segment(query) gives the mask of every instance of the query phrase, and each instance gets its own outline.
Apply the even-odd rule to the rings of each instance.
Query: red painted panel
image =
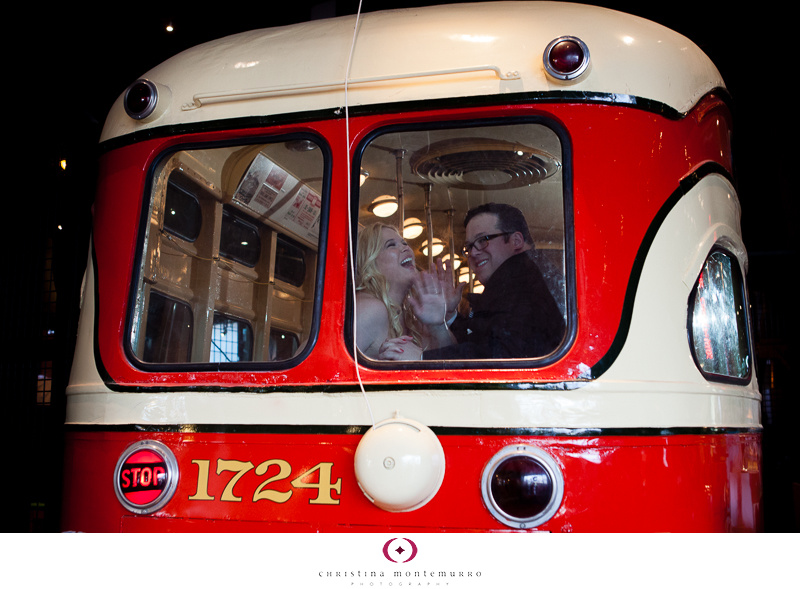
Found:
[[[512,531],[494,519],[483,504],[479,485],[483,467],[497,451],[511,444],[534,445],[548,452],[561,468],[566,486],[563,501],[555,516],[537,529],[558,532],[675,532],[754,531],[762,528],[760,434],[589,437],[439,436],[445,452],[447,467],[443,484],[435,497],[420,509],[405,513],[388,513],[372,505],[357,486],[352,459],[361,436],[310,434],[211,434],[84,432],[68,434],[63,529],[92,532],[131,531],[380,531],[394,530],[441,531]],[[149,516],[136,516],[123,508],[113,491],[113,472],[117,459],[128,445],[143,438],[164,442],[177,457],[180,477],[174,498],[161,510]],[[291,484],[298,479],[309,487]]]

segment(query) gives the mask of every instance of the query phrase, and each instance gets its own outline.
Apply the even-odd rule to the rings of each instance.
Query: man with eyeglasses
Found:
[[[440,272],[440,280],[421,279],[418,289],[422,291],[411,304],[426,327],[432,344],[423,354],[423,359],[533,358],[549,354],[557,348],[566,333],[564,319],[537,265],[531,257],[535,245],[522,212],[513,206],[496,203],[487,203],[469,211],[465,217],[466,241],[463,250],[471,269],[484,288],[483,293],[467,295],[470,305],[469,313],[452,318],[460,298],[461,290],[448,285],[447,272]],[[433,296],[444,290],[445,302],[436,309]],[[409,358],[399,353],[395,359]]]

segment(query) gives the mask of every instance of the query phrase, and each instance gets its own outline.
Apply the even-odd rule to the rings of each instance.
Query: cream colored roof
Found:
[[[583,92],[608,94],[623,102],[635,97],[658,101],[681,112],[687,111],[704,93],[724,85],[719,72],[702,51],[687,38],[650,21],[603,8],[558,2],[488,2],[385,11],[362,15],[353,49],[347,96],[349,106],[466,96],[479,96],[526,92]],[[171,102],[159,105],[160,116],[134,122],[124,112],[120,97],[111,110],[101,140],[153,127],[252,116],[336,109],[345,105],[344,85],[354,35],[355,15],[233,35],[189,49],[142,75],[161,87],[161,97]],[[577,36],[587,44],[592,58],[591,70],[574,84],[559,82],[547,77],[542,66],[543,50],[552,39],[564,35]]]

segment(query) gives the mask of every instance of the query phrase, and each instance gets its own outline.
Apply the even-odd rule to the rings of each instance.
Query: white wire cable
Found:
[[[359,0],[354,29],[344,82],[344,88],[345,102],[344,106],[346,135],[345,156],[349,169],[350,142],[349,109],[348,87],[354,50],[360,22],[362,0]],[[351,185],[352,183],[348,173],[347,182],[347,200],[349,265],[352,278],[351,286],[354,305],[356,300],[355,271],[355,252],[353,240],[353,225],[351,200],[352,196]],[[357,380],[368,410],[372,426],[374,427],[375,422],[370,403],[362,381],[358,359],[357,333],[358,329],[356,309],[354,307],[353,320],[353,341],[354,345],[353,354]]]

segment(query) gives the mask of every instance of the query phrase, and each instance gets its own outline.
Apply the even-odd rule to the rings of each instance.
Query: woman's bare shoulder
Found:
[[[377,318],[381,316],[386,316],[388,321],[387,309],[383,302],[373,295],[366,293],[357,293],[356,298],[356,306],[359,318],[359,319],[363,316],[368,316],[371,318]]]
[[[387,309],[381,301],[372,295],[365,293],[357,293],[356,298],[358,345],[362,352],[372,357],[376,355],[379,347],[388,336],[389,322]]]

